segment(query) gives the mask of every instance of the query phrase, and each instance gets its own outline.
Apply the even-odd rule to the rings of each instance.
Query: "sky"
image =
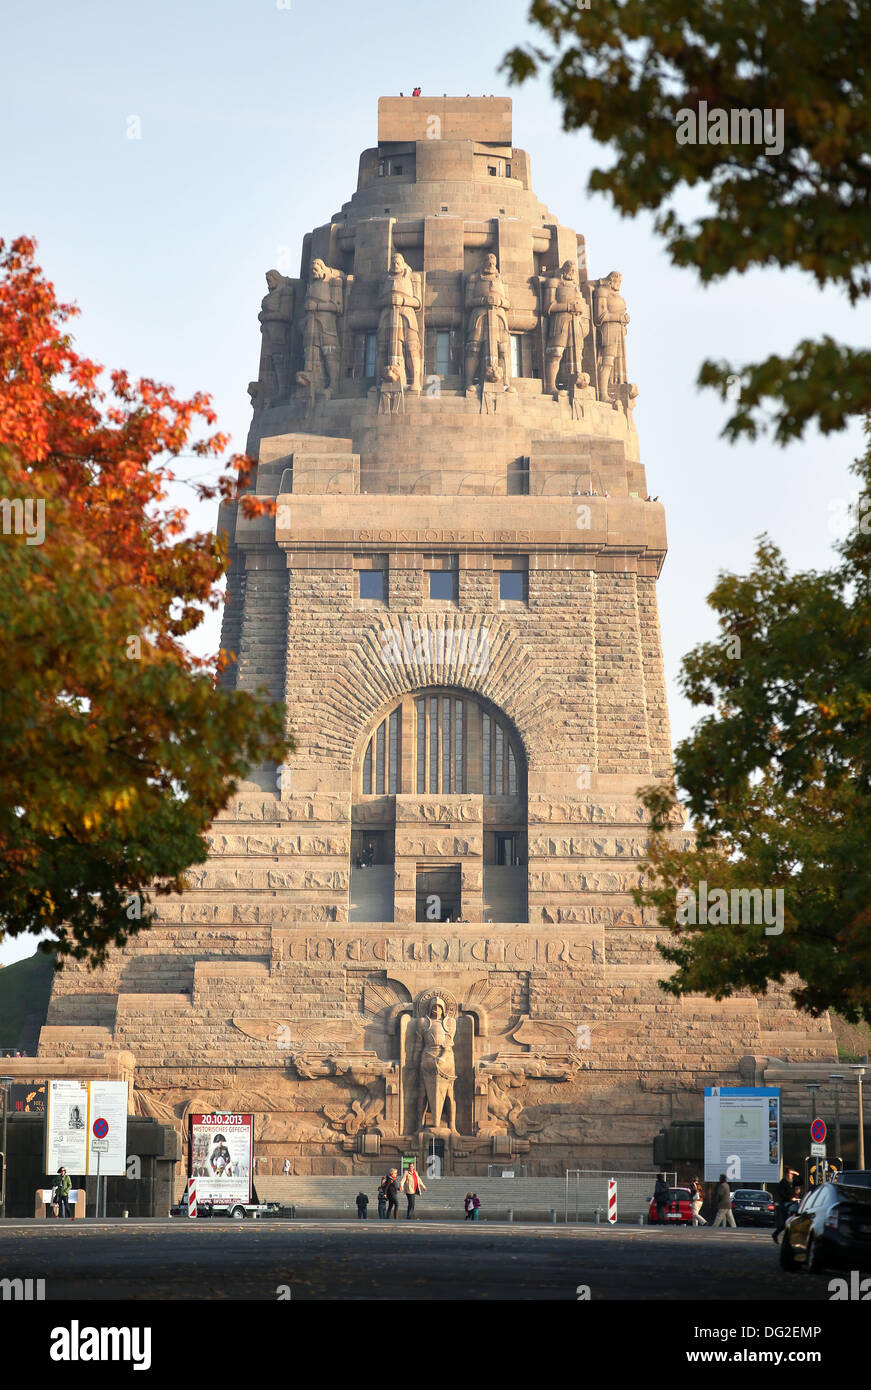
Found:
[[[733,277],[704,290],[693,271],[672,269],[647,216],[622,220],[605,197],[586,193],[589,170],[613,160],[607,148],[561,128],[561,111],[544,77],[511,90],[498,67],[513,45],[541,41],[522,0],[393,4],[339,0],[323,10],[310,0],[150,0],[143,5],[45,0],[38,6],[6,7],[4,76],[0,94],[0,237],[35,236],[40,261],[62,300],[75,300],[82,312],[74,327],[78,350],[106,365],[171,383],[182,396],[208,390],[235,449],[243,450],[251,413],[246,384],[258,374],[260,304],[270,266],[297,275],[303,235],[337,211],[355,189],[359,153],[376,143],[377,98],[421,86],[424,95],[512,95],[514,145],[530,152],[534,191],[562,223],[585,235],[590,275],[620,270],[631,320],[627,342],[628,375],[640,386],[635,418],[650,490],[665,504],[670,548],[658,589],[673,741],[686,737],[698,716],[677,686],[681,657],[717,629],[705,599],[721,571],[746,572],[759,534],[768,533],[795,569],[828,567],[847,503],[857,492],[848,464],[862,451],[859,429],[780,448],[768,441],[730,446],[719,437],[728,409],[694,382],[703,358],[754,361],[824,332],[852,344],[859,340],[858,316],[836,291],[820,292],[809,278],[772,269]],[[198,651],[217,650],[220,623],[214,618],[198,633]],[[30,940],[0,944],[0,964],[31,954]],[[213,529],[215,505],[197,505],[190,494],[193,525]]]

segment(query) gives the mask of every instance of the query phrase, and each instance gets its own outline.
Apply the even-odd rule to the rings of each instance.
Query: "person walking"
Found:
[[[387,1212],[387,1198],[386,1191],[387,1177],[382,1179],[377,1191],[378,1219],[385,1219]]]
[[[401,1181],[401,1190],[406,1193],[407,1203],[407,1219],[411,1220],[414,1214],[416,1197],[420,1191],[427,1191],[426,1186],[421,1180],[413,1162],[411,1162]]]
[[[290,1161],[287,1157],[284,1161],[282,1172],[284,1176],[290,1175],[291,1168]]]
[[[477,1194],[473,1192],[472,1195],[472,1221],[477,1222],[479,1218],[479,1211],[481,1204]]]
[[[399,1184],[397,1180],[397,1171],[394,1167],[390,1171],[385,1180],[385,1190],[387,1202],[387,1209],[385,1219],[390,1219],[392,1214],[393,1219],[396,1220],[398,1216],[398,1204]]]
[[[473,1209],[472,1193],[468,1192],[464,1200],[465,1218],[468,1221],[472,1219],[474,1207]]]
[[[71,1180],[64,1166],[58,1169],[58,1179],[54,1191],[54,1198],[57,1205],[59,1218],[71,1218],[72,1214],[69,1205],[69,1196],[72,1185]]]
[[[790,1205],[794,1200],[795,1194],[795,1186],[798,1173],[788,1167],[776,1189],[777,1200],[776,1209],[776,1221],[772,1236],[774,1243],[778,1244],[780,1235],[786,1226]]]
[[[692,1200],[692,1225],[696,1227],[707,1224],[706,1220],[701,1216],[701,1210],[704,1199],[704,1191],[698,1176],[693,1181],[691,1186]]]
[[[362,1191],[357,1194],[356,1200],[357,1214],[358,1220],[366,1220],[368,1217],[368,1195]]]
[[[667,1225],[666,1212],[669,1202],[669,1188],[665,1181],[664,1173],[660,1172],[657,1176],[654,1188],[653,1198],[655,1206],[657,1224]]]
[[[720,1173],[719,1182],[716,1192],[716,1216],[713,1224],[713,1228],[729,1226],[736,1229],[736,1223],[732,1209],[731,1190],[725,1174]]]

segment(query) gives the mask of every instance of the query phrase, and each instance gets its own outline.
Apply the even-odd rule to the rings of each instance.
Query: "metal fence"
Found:
[[[608,1183],[612,1178],[617,1183],[617,1207],[618,1219],[647,1216],[658,1171],[582,1170],[566,1170],[565,1181],[565,1220],[595,1219],[596,1213],[600,1212],[600,1219],[607,1219]],[[676,1186],[676,1171],[666,1171],[663,1175],[668,1186]]]

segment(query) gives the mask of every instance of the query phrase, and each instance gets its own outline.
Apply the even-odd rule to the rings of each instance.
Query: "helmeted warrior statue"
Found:
[[[466,281],[465,304],[468,315],[468,326],[465,351],[465,380],[467,388],[473,385],[477,376],[483,382],[501,382],[509,390],[511,375],[510,334],[507,315],[510,302],[494,253],[487,253],[481,270],[468,276]]]
[[[260,367],[256,393],[256,404],[269,405],[288,398],[290,388],[290,335],[294,309],[294,283],[274,268],[266,273],[268,292],[262,301],[259,317],[262,336]]]
[[[590,329],[590,314],[587,301],[579,286],[577,263],[567,259],[561,267],[559,281],[549,280],[545,286],[545,308],[548,318],[545,379],[545,387],[548,393],[556,395],[558,374],[561,363],[564,363],[564,378],[571,391],[579,382],[583,372],[583,358],[584,344]]]
[[[420,335],[417,313],[421,308],[420,280],[406,263],[402,255],[397,252],[392,256],[390,269],[383,283],[378,303],[381,310],[377,333],[377,353],[376,374],[379,382],[396,382],[413,391],[420,391],[422,366]]]
[[[622,278],[619,272],[613,271],[597,284],[594,299],[594,320],[599,333],[598,368],[598,383],[600,398],[605,401],[613,399],[615,387],[627,381],[625,342],[626,327],[630,321],[625,300],[619,292]]]
[[[306,290],[303,336],[304,367],[297,375],[297,383],[313,391],[321,391],[327,398],[336,391],[339,383],[340,355],[338,321],[344,310],[344,278],[341,271],[328,266],[319,257],[312,263],[310,280]]]

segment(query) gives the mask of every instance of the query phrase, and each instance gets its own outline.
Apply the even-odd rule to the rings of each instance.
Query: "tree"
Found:
[[[186,512],[168,501],[174,461],[187,450],[207,461],[225,452],[227,440],[221,433],[193,442],[196,425],[216,421],[207,395],[179,401],[166,386],[113,371],[108,395],[100,387],[102,367],[78,355],[65,324],[78,311],[58,300],[34,259],[35,243],[21,239],[0,248],[0,605],[5,650],[0,675],[0,921],[4,935],[53,933],[42,948],[100,965],[110,945],[119,945],[153,919],[153,896],[182,890],[186,868],[208,857],[204,831],[253,762],[284,758],[283,710],[256,694],[218,690],[214,679],[227,654],[205,662],[190,655],[184,640],[218,602],[225,547],[211,534],[186,534]],[[251,461],[237,455],[215,483],[196,488],[201,498],[220,496],[256,515],[271,505],[248,493]]]
[[[704,284],[756,266],[796,267],[810,274],[821,288],[832,284],[854,304],[871,294],[871,66],[871,0],[712,0],[688,6],[687,0],[598,0],[583,9],[572,0],[533,0],[530,16],[551,42],[551,50],[513,48],[503,66],[517,83],[546,68],[567,130],[584,129],[617,152],[612,167],[591,171],[589,190],[606,192],[624,216],[651,209],[674,265],[695,267]],[[871,353],[824,337],[800,341],[793,353],[736,368],[726,362],[703,362],[698,380],[734,403],[723,433],[732,440],[770,429],[779,444],[801,437],[811,421],[825,434],[843,429],[850,420],[871,410]],[[685,187],[706,193],[708,209],[691,224],[682,220],[675,205]]]
[[[769,981],[789,981],[797,1005],[815,1015],[833,1007],[850,1022],[871,1022],[871,425],[866,453],[853,468],[863,482],[849,534],[839,545],[841,563],[831,571],[790,574],[779,551],[765,538],[759,545],[753,570],[748,576],[721,575],[708,601],[718,615],[720,639],[698,645],[684,660],[681,684],[693,704],[711,711],[675,750],[675,769],[697,832],[694,846],[674,831],[680,815],[674,790],[651,786],[641,796],[653,818],[647,880],[635,894],[638,904],[655,909],[661,923],[670,925],[679,943],[659,948],[677,971],[662,985],[675,996],[697,991],[721,998],[742,987],[764,992]],[[774,897],[769,899],[769,921],[751,921],[732,891],[782,892],[780,921]],[[699,921],[703,882],[708,903],[718,888],[727,894],[727,920]]]

